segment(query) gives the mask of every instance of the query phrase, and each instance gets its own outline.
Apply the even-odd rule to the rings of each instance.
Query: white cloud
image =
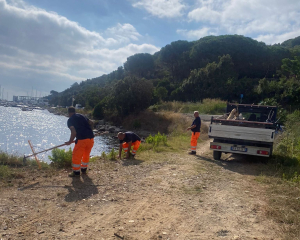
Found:
[[[214,33],[210,32],[210,29],[205,27],[204,28],[196,30],[192,30],[180,29],[177,30],[177,33],[185,36],[189,39],[197,39],[210,35],[215,35]]]
[[[182,0],[138,0],[140,1],[136,1],[133,3],[133,7],[146,9],[145,10],[154,16],[161,18],[173,18],[182,16],[182,12],[185,8],[186,7]]]
[[[203,6],[203,7],[195,9],[188,13],[188,16],[189,20],[193,20],[199,22],[209,22],[213,24],[219,22],[221,18],[221,14],[218,12],[211,9],[206,6]]]
[[[71,85],[74,81],[78,81],[100,76],[105,73],[109,73],[125,62],[127,57],[139,52],[153,53],[159,50],[156,46],[141,43],[143,37],[131,24],[119,24],[106,30],[104,35],[85,29],[77,23],[55,13],[24,4],[24,2],[16,0],[0,0],[0,84],[8,89],[16,89],[22,85],[21,89],[28,87],[31,89],[33,83],[42,89],[38,91],[63,90]],[[134,45],[132,41],[136,42]]]
[[[207,28],[211,31],[217,28],[218,29],[217,34],[241,34],[253,37],[259,40],[264,40],[269,44],[285,41],[285,36],[292,38],[299,36],[297,29],[300,28],[300,0],[288,0],[284,1],[280,0],[217,0],[198,0],[198,6],[187,14],[189,22],[196,22]],[[185,34],[189,34],[188,30]]]
[[[118,23],[117,26],[110,28],[107,29],[106,33],[111,36],[114,36],[118,40],[123,43],[124,42],[136,41],[140,39],[141,37],[141,36],[134,27],[130,24],[123,24]]]

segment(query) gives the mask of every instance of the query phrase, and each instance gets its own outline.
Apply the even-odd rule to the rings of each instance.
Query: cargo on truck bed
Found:
[[[227,105],[226,115],[225,113],[222,117],[216,118],[212,117],[208,133],[209,137],[215,139],[211,142],[210,147],[213,152],[214,159],[218,160],[221,158],[222,152],[242,154],[268,157],[272,155],[273,145],[276,130],[278,126],[276,122],[277,108],[276,106],[267,106],[244,104],[235,104],[231,103]]]

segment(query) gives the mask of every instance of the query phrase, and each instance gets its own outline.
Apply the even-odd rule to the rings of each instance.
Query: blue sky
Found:
[[[286,40],[300,36],[300,0],[294,0],[160,0],[0,0],[0,84],[4,92],[4,99],[8,93],[10,101],[13,95],[30,95],[33,87],[34,92],[38,91],[38,95],[48,95],[51,90],[62,91],[74,83],[99,76],[112,71],[123,65],[127,58],[136,53],[145,52],[153,54],[165,45],[177,40],[184,40],[193,41],[208,35],[238,34],[250,37],[268,44],[280,43]]]

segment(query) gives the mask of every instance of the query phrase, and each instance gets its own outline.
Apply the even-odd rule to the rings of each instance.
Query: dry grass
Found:
[[[137,115],[131,116],[126,117],[123,122],[123,126],[127,129],[142,129],[154,133],[160,132],[166,134],[181,134],[186,132],[186,128],[190,126],[193,120],[193,118],[187,116],[180,113],[171,112],[167,111],[158,113],[148,110],[142,112]],[[202,124],[201,129],[201,133],[208,133],[208,127],[204,124]]]
[[[281,228],[281,234],[283,239],[300,239],[300,194],[299,183],[293,183],[284,181],[277,179],[274,178],[266,180],[270,182],[269,187],[267,194],[269,200],[269,204],[266,210],[268,216],[278,222]]]
[[[206,114],[223,114],[225,110],[227,102],[217,99],[204,99],[203,102],[194,102],[196,103],[190,102],[180,102],[176,101],[170,102],[164,102],[160,104],[156,105],[150,107],[151,110],[156,111],[170,111],[182,113],[191,113],[194,111],[199,111],[199,113]]]
[[[268,200],[268,204],[266,210],[267,215],[278,223],[281,229],[281,239],[300,239],[300,178],[297,172],[296,166],[285,166],[277,160],[276,154],[261,170],[262,174],[255,179],[266,186],[266,196]],[[286,158],[284,163],[289,162]]]

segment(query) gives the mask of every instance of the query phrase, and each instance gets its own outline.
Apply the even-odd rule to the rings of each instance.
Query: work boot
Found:
[[[71,177],[80,177],[80,172],[78,171],[74,171],[67,176]]]
[[[187,154],[192,155],[196,155],[196,151],[191,151]]]
[[[81,168],[81,173],[83,174],[87,174],[87,168]]]
[[[134,159],[135,158],[135,154],[130,153],[130,158]]]

